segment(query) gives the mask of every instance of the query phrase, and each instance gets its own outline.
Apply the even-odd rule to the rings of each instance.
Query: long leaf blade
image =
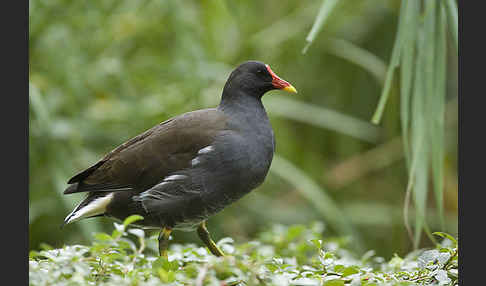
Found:
[[[418,48],[417,63],[415,67],[414,90],[411,105],[413,119],[411,123],[411,134],[412,160],[409,177],[409,183],[413,196],[416,214],[415,219],[414,248],[418,248],[424,224],[426,203],[427,170],[426,153],[427,155],[425,140],[427,133],[425,118],[425,103],[426,91],[425,72],[424,67],[426,55],[424,30],[419,30],[418,41]]]
[[[386,73],[387,68],[385,63],[378,57],[372,53],[346,40],[333,38],[328,38],[328,45],[326,45],[326,50],[330,53],[336,56],[344,59],[359,66],[370,73],[377,81],[380,85],[384,85]]]
[[[435,73],[434,87],[433,100],[430,107],[431,113],[431,117],[430,121],[432,125],[431,134],[433,134],[433,141],[431,141],[434,147],[431,153],[431,164],[433,176],[434,190],[435,198],[437,207],[438,215],[441,220],[441,226],[443,230],[445,226],[444,217],[443,195],[444,161],[444,125],[445,107],[446,63],[446,49],[447,45],[446,38],[446,19],[445,12],[442,6],[439,6],[438,9],[436,49],[435,68],[434,75]]]
[[[456,52],[458,52],[458,10],[457,5],[455,0],[444,0],[447,14],[449,30],[453,40],[456,48]]]
[[[393,78],[394,72],[396,68],[399,64],[400,56],[401,48],[402,50],[403,40],[404,20],[406,13],[406,1],[402,1],[400,11],[399,21],[397,31],[395,42],[393,47],[391,59],[388,68],[384,85],[380,98],[378,105],[372,117],[371,122],[377,124],[380,122],[390,91],[393,82]]]
[[[410,145],[409,140],[410,116],[409,118],[410,110],[411,92],[412,90],[415,55],[416,40],[418,23],[419,9],[419,1],[407,1],[405,21],[406,28],[404,31],[404,41],[401,60],[400,87],[400,111],[402,131],[403,145],[405,157],[408,168],[410,168]]]
[[[365,141],[375,143],[377,142],[380,136],[380,129],[366,121],[360,120],[333,110],[301,102],[291,99],[280,97],[273,97],[265,99],[265,104],[268,108],[270,114],[280,116],[313,125],[322,128],[333,130],[353,137]]]
[[[308,49],[315,39],[317,35],[323,27],[329,16],[334,9],[336,5],[338,2],[338,0],[323,0],[322,4],[319,10],[318,14],[310,31],[306,38],[307,43],[302,52],[304,54],[306,53]]]

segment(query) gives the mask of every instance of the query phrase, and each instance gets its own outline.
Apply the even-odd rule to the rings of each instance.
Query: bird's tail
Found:
[[[65,219],[61,226],[61,228],[65,225],[79,220],[85,218],[104,215],[106,208],[113,198],[114,193],[112,192],[108,193],[104,192],[100,192],[98,193],[91,193],[79,204],[75,208]]]

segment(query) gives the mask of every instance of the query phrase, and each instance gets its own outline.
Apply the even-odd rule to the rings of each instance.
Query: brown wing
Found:
[[[215,109],[206,109],[187,113],[173,118],[159,124],[119,146],[95,164],[71,178],[67,183],[72,185],[65,190],[63,194],[91,191],[104,191],[143,190],[154,185],[170,173],[190,166],[190,162],[200,149],[211,144],[218,132],[224,130],[226,126],[226,118],[223,113]]]

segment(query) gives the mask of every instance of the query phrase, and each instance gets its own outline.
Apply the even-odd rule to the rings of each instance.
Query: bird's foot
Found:
[[[212,239],[211,240],[210,234],[206,227],[206,222],[204,221],[198,226],[197,231],[200,238],[205,244],[213,255],[218,256],[225,256],[224,254]]]
[[[160,232],[158,240],[159,242],[159,255],[162,257],[168,258],[168,254],[167,251],[169,244],[169,240],[172,229],[170,228],[164,227]]]

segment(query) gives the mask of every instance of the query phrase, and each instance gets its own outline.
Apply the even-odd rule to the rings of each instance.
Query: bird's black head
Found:
[[[280,78],[272,71],[268,65],[258,61],[247,61],[238,66],[230,75],[224,87],[224,93],[229,94],[237,94],[238,92],[242,92],[260,98],[268,91],[275,89],[281,89],[290,92],[297,93],[296,89],[291,84]]]

